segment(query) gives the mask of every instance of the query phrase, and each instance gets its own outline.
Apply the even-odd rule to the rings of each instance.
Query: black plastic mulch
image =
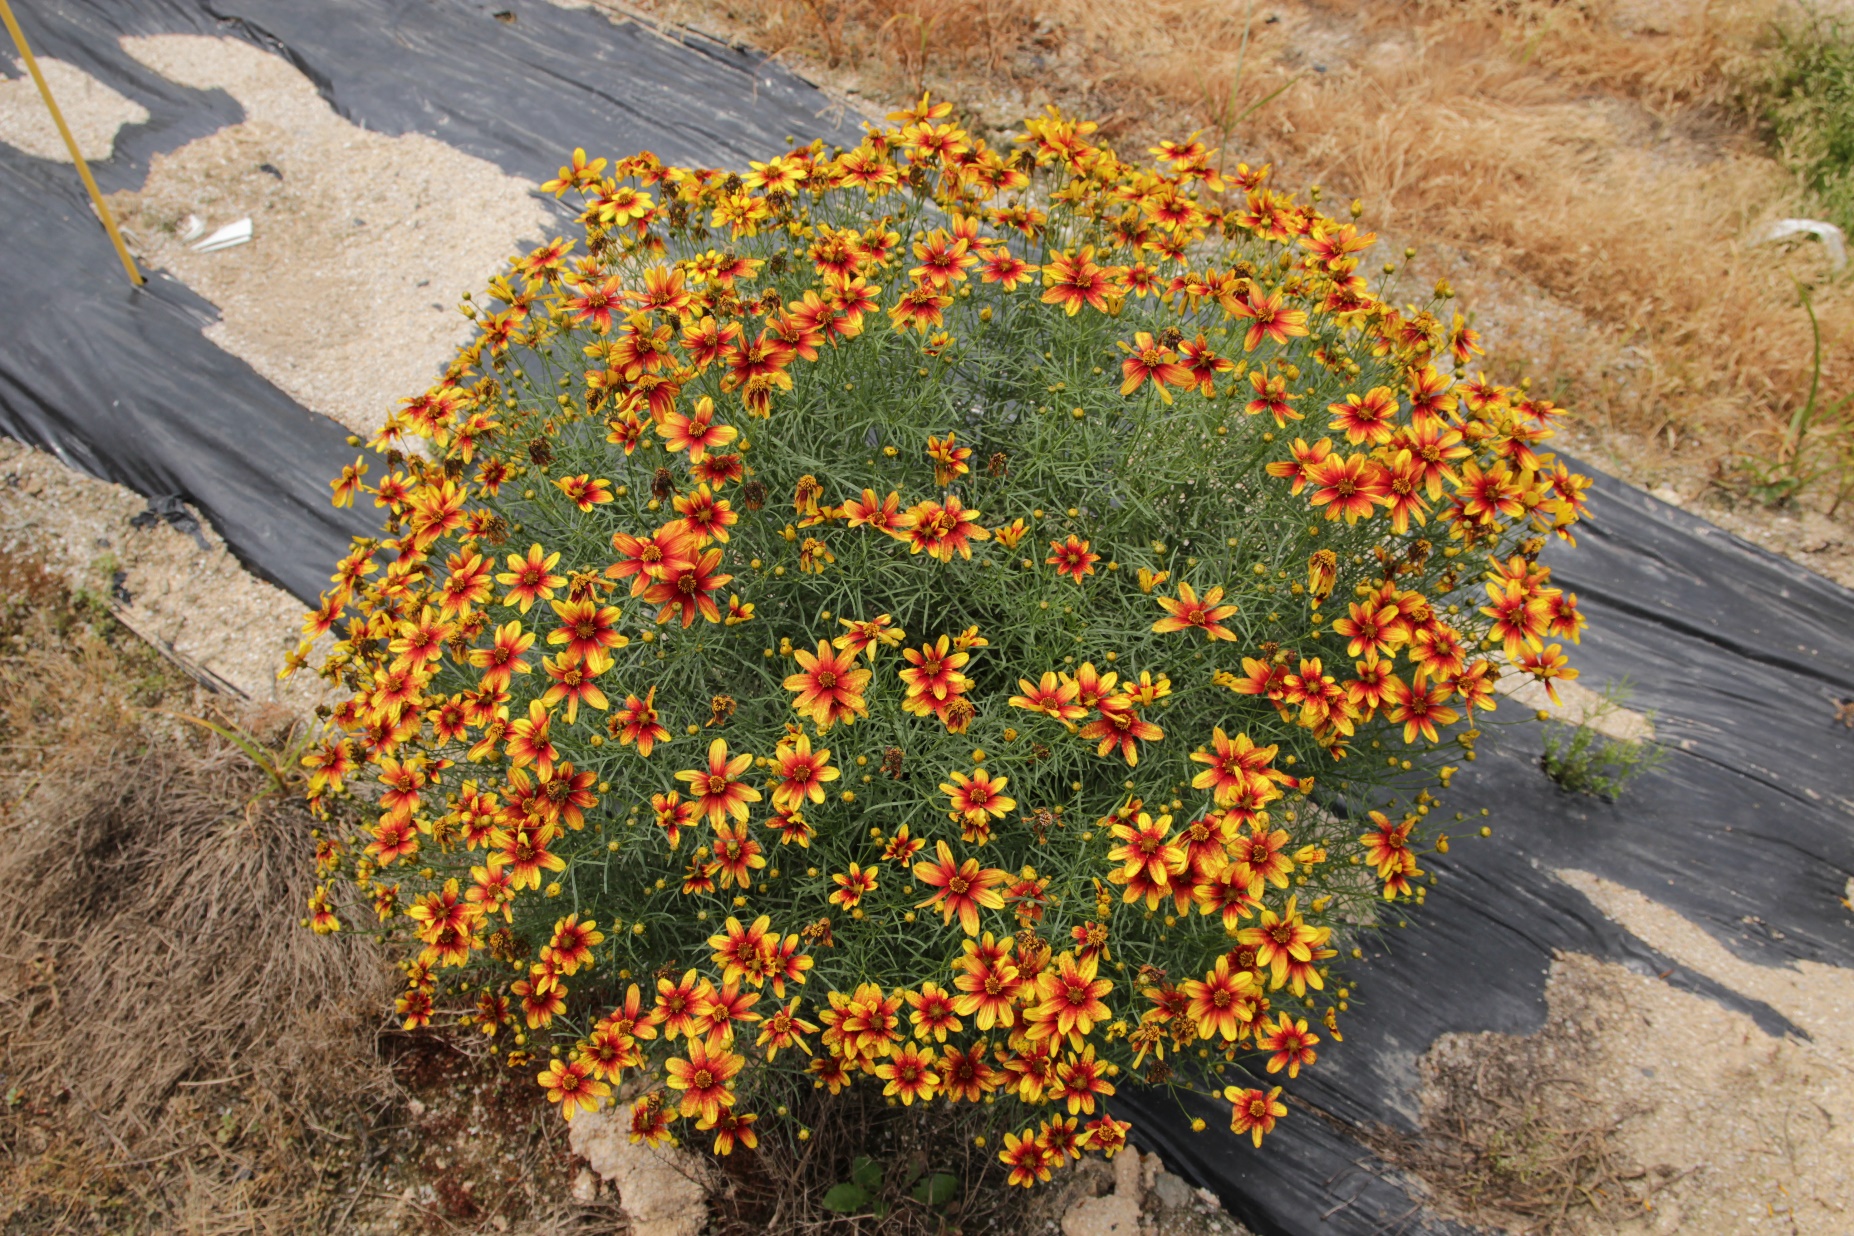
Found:
[[[1577,547],[1548,550],[1555,582],[1577,593],[1591,625],[1573,660],[1592,686],[1627,678],[1671,756],[1612,803],[1558,791],[1539,767],[1544,728],[1537,723],[1489,726],[1477,761],[1456,774],[1443,814],[1469,813],[1449,853],[1423,859],[1441,877],[1424,907],[1406,912],[1410,930],[1388,929],[1344,975],[1357,991],[1343,1044],[1323,1044],[1319,1063],[1286,1087],[1297,1102],[1260,1151],[1231,1145],[1226,1103],[1195,1108],[1215,1132],[1191,1135],[1169,1099],[1137,1098],[1125,1106],[1151,1116],[1138,1133],[1196,1183],[1210,1184],[1259,1233],[1360,1235],[1459,1230],[1427,1212],[1403,1181],[1346,1132],[1360,1126],[1418,1127],[1417,1061],[1442,1034],[1486,1031],[1525,1035],[1544,1024],[1547,970],[1557,949],[1614,961],[1747,1013],[1770,1034],[1802,1034],[1776,1010],[1721,987],[1660,954],[1607,918],[1553,872],[1579,869],[1639,891],[1701,926],[1741,959],[1775,967],[1800,959],[1854,967],[1854,917],[1840,903],[1854,869],[1854,731],[1836,721],[1836,704],[1854,698],[1854,593],[1609,478],[1599,478]],[[1492,839],[1462,835],[1483,822],[1494,827]]]
[[[792,136],[855,143],[857,128],[823,95],[776,64],[712,41],[670,39],[634,22],[617,25],[593,10],[566,10],[544,2],[417,0],[57,0],[18,8],[36,55],[67,61],[149,110],[150,120],[121,130],[111,159],[92,165],[104,193],[141,186],[151,158],[245,118],[226,92],[179,87],[125,54],[118,41],[130,35],[197,34],[242,38],[281,54],[313,80],[337,113],[376,132],[427,134],[538,184],[551,176],[577,144],[607,155],[648,148],[674,163],[742,167]],[[326,483],[355,457],[344,428],[303,408],[200,333],[217,316],[214,307],[159,271],[140,292],[129,287],[71,165],[33,158],[0,143],[0,432],[52,452],[73,467],[160,500],[184,499],[199,509],[248,568],[312,603],[351,536],[369,533],[369,512],[333,510]]]

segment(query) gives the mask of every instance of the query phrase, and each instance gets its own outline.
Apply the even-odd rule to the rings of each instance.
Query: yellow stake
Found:
[[[140,287],[144,281],[123,240],[112,214],[93,177],[73,135],[65,121],[36,62],[25,35],[6,0],[0,0],[0,14],[70,153],[105,228],[132,283]]]

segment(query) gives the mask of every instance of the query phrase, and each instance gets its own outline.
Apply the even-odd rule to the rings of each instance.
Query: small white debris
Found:
[[[191,242],[203,234],[206,228],[206,223],[196,215],[189,214],[180,229],[179,239],[183,242]]]
[[[192,246],[194,252],[209,253],[249,242],[252,238],[252,220],[247,217],[218,229],[205,239]]]
[[[1774,221],[1760,238],[1760,243],[1773,242],[1804,234],[1813,234],[1821,241],[1832,268],[1839,269],[1847,264],[1845,232],[1834,224],[1818,220],[1789,218]]]

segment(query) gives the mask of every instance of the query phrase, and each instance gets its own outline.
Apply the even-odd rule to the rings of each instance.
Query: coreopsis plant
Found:
[[[1160,145],[1153,165],[1132,164],[1053,111],[995,150],[926,100],[848,152],[798,146],[738,175],[576,155],[548,190],[577,197],[586,234],[520,257],[468,311],[480,329],[439,384],[392,415],[374,442],[391,469],[372,485],[360,461],[335,483],[337,503],[371,494],[386,527],[347,556],[307,631],[337,636],[319,671],[348,690],[311,765],[314,801],[360,792],[364,828],[323,836],[317,930],[369,923],[402,951],[406,1026],[446,1020],[504,1040],[569,1118],[634,1083],[637,1137],[698,1136],[722,1153],[755,1142],[801,1088],[874,1087],[895,1102],[993,1103],[1012,1181],[1030,1185],[1088,1147],[1112,1154],[1127,1132],[1104,1103],[1131,1079],[1222,1092],[1236,1132],[1260,1140],[1285,1111],[1272,1076],[1311,1064],[1345,1004],[1330,964],[1386,899],[1421,898],[1425,823],[1503,673],[1562,679],[1583,619],[1536,560],[1548,534],[1569,535],[1585,483],[1542,449],[1557,408],[1464,371],[1479,345],[1460,317],[1383,299],[1357,270],[1372,237],[1274,189],[1266,166],[1221,174],[1199,142]]]

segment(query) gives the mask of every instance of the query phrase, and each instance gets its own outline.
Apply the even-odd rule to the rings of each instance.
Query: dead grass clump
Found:
[[[234,746],[147,711],[152,702],[204,706],[187,683],[112,622],[100,602],[69,593],[19,555],[0,554],[8,642],[0,661],[0,1183],[0,1226],[36,1231],[166,1227],[302,1230],[317,1193],[315,1121],[340,1121],[369,1087],[371,1025],[391,993],[364,941],[319,941],[299,927],[314,868],[307,813],[282,802],[244,810],[265,779]]]
[[[1615,1137],[1628,1116],[1603,1113],[1572,1076],[1541,1074],[1538,1062],[1482,1056],[1472,1069],[1430,1073],[1423,1135],[1413,1138],[1382,1129],[1366,1139],[1390,1164],[1417,1175],[1442,1194],[1448,1207],[1470,1220],[1526,1234],[1607,1230],[1626,1215],[1639,1216],[1650,1181],[1647,1173],[1621,1153]]]
[[[745,5],[729,5],[728,17],[751,22],[759,46],[774,56],[797,49],[834,68],[872,69],[890,77],[892,85],[919,92],[930,69],[941,72],[957,57],[969,68],[992,73],[1003,71],[1038,34],[1040,5],[1031,0],[751,0]]]

